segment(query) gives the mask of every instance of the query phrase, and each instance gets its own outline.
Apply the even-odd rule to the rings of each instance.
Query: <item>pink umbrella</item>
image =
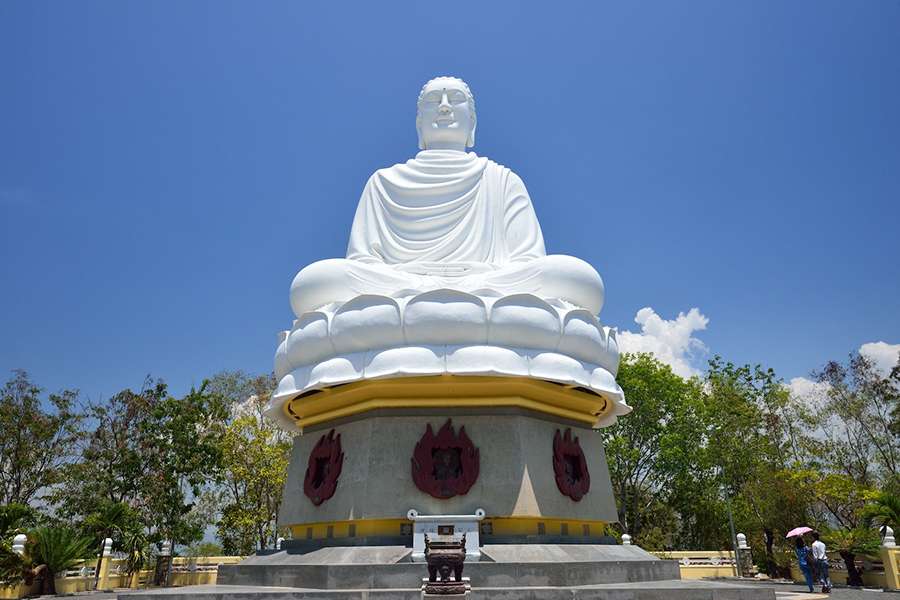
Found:
[[[813,531],[813,529],[809,527],[801,526],[803,527],[798,527],[793,529],[787,533],[786,538],[790,538],[800,536]]]

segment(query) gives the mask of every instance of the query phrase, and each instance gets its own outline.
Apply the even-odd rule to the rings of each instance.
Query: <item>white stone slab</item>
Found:
[[[413,522],[413,551],[411,557],[413,562],[425,562],[425,536],[428,535],[429,539],[436,540],[451,538],[457,540],[466,535],[466,561],[479,561],[481,557],[479,533],[480,522],[485,516],[485,510],[477,509],[474,515],[421,515],[414,509],[410,509],[407,514],[407,518]],[[453,527],[453,533],[448,536],[440,535],[439,527]]]

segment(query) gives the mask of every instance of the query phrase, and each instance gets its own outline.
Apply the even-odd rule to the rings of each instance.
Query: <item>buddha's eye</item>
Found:
[[[467,96],[461,91],[456,90],[448,92],[448,101],[452,104],[461,104],[467,102]]]
[[[459,90],[448,90],[446,93],[448,102],[453,105],[458,105],[467,103],[468,99],[465,93]],[[443,98],[443,92],[439,91],[433,91],[424,95],[422,102],[426,104],[439,104]]]

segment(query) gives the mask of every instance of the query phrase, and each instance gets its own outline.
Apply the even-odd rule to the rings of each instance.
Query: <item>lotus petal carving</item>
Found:
[[[366,294],[337,305],[306,313],[296,320],[291,331],[282,333],[275,359],[278,387],[267,412],[291,432],[297,428],[280,410],[287,400],[309,391],[367,379],[448,374],[528,377],[583,387],[614,401],[615,407],[597,426],[612,425],[617,417],[630,411],[614,378],[620,360],[615,330],[603,327],[589,311],[561,302],[526,294],[504,296],[472,294],[448,289],[440,289],[399,298]]]

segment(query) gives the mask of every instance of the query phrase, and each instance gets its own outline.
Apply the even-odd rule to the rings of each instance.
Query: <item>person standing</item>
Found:
[[[814,587],[813,578],[809,561],[809,549],[801,536],[797,536],[795,542],[796,548],[795,550],[799,567],[804,576],[810,593],[814,591]]]
[[[816,565],[820,581],[823,587],[822,590],[823,593],[830,593],[832,587],[829,575],[829,570],[828,561],[826,553],[826,545],[820,539],[818,532],[812,532],[812,536],[814,540],[812,547],[813,558]]]

